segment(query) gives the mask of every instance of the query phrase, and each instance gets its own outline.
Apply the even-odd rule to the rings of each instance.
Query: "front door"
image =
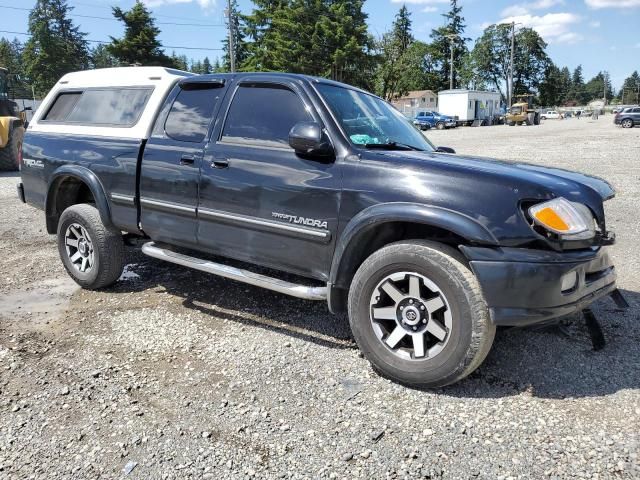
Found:
[[[196,246],[197,224],[196,212],[198,196],[198,185],[204,147],[213,115],[220,97],[224,90],[222,82],[187,82],[183,81],[172,93],[166,104],[167,106],[159,115],[152,135],[145,147],[141,166],[140,189],[140,219],[143,231],[156,241],[186,246]]]
[[[330,161],[320,161],[299,156],[288,145],[288,133],[295,124],[302,121],[319,121],[307,96],[296,84],[281,81],[273,82],[251,80],[237,85],[225,120],[205,152],[200,187],[198,239],[201,247],[224,256],[320,279],[327,279],[334,244],[341,187],[339,171],[340,165]]]

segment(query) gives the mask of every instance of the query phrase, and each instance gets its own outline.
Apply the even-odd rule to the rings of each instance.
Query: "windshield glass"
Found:
[[[412,123],[398,111],[386,102],[375,96],[350,89],[326,84],[318,84],[317,88],[327,103],[348,137],[355,146],[368,147],[379,145],[385,145],[410,148],[420,150],[432,151],[436,149]]]
[[[513,106],[511,109],[511,113],[514,114],[518,114],[522,113],[522,107],[518,106]]]

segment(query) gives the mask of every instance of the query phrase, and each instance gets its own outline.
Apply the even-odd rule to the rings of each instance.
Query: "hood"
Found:
[[[518,183],[523,183],[538,186],[560,196],[567,196],[569,200],[583,192],[576,191],[574,187],[586,187],[598,194],[602,201],[615,197],[615,189],[604,179],[586,174],[563,169],[505,160],[501,160],[477,157],[425,152],[405,151],[386,151],[379,153],[387,157],[391,161],[398,161],[405,166],[426,167],[425,161],[433,162],[438,165],[459,170],[477,171],[510,179]]]

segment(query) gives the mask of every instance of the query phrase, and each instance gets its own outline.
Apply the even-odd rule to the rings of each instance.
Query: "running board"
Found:
[[[152,257],[237,281],[307,300],[327,300],[327,287],[314,287],[296,284],[226,265],[178,253],[156,246],[154,242],[147,242],[142,247],[143,253]]]

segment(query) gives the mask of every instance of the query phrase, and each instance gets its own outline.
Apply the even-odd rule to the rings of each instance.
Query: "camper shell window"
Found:
[[[96,125],[122,127],[132,127],[137,123],[153,91],[153,87],[113,87],[111,88],[92,88],[63,92],[58,95],[42,120],[46,122],[82,125]]]

